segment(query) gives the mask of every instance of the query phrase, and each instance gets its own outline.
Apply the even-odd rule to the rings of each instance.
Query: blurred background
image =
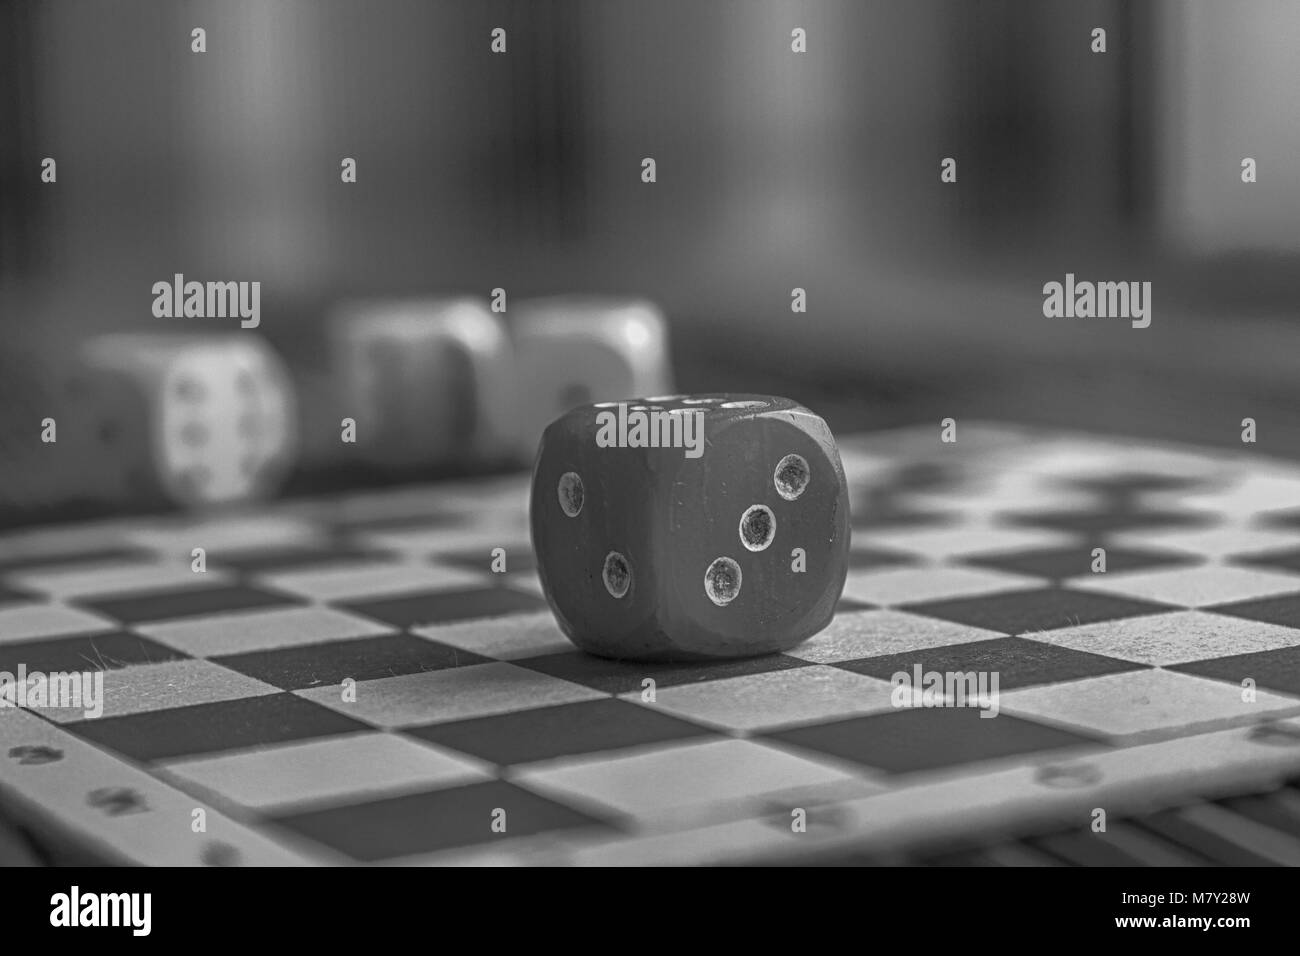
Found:
[[[837,432],[937,420],[988,418],[1238,446],[1242,417],[1258,419],[1261,451],[1300,455],[1300,113],[1300,6],[1286,0],[1244,0],[1230,4],[1101,0],[655,0],[427,2],[423,0],[191,0],[179,3],[9,0],[0,5],[0,340],[4,420],[31,414],[45,371],[88,333],[177,325],[151,316],[151,283],[171,276],[262,281],[262,333],[296,366],[320,362],[324,310],[340,296],[507,291],[511,299],[558,292],[639,294],[659,302],[672,324],[675,371],[683,389],[784,392],[824,413]],[[1044,318],[1042,286],[1070,272],[1082,279],[1153,282],[1152,324]],[[807,289],[807,314],[790,312],[791,288]],[[40,162],[57,159],[58,184],[40,183]],[[507,29],[508,54],[490,52],[490,31]],[[340,183],[342,158],[356,158],[358,183]],[[958,182],[940,183],[942,158],[958,160]],[[190,30],[207,30],[207,53],[190,53]],[[1258,161],[1258,183],[1241,183],[1242,158]],[[641,183],[642,158],[656,159],[658,182]],[[793,28],[807,30],[807,53],[791,53]],[[1091,52],[1096,27],[1106,29],[1106,53]]]

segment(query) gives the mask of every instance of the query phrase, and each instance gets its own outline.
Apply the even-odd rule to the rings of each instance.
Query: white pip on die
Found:
[[[78,353],[78,369],[69,385],[69,408],[86,466],[89,497],[161,500],[188,507],[243,501],[267,496],[281,485],[296,458],[297,407],[287,371],[279,357],[263,340],[247,332],[222,335],[113,334],[89,339]]]
[[[600,401],[614,401],[631,396],[666,396],[674,390],[670,361],[667,324],[659,308],[644,299],[589,296],[560,296],[522,301],[510,308],[520,402],[516,422],[516,456],[531,463],[546,425],[575,407]]]
[[[471,297],[344,302],[335,308],[330,323],[331,362],[340,387],[336,407],[356,424],[355,444],[364,462],[387,467],[430,467],[499,461],[508,454],[513,425],[515,373],[510,344],[503,323],[480,301]]]

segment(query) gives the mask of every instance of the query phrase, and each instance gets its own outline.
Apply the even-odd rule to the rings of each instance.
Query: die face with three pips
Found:
[[[544,591],[562,629],[581,649],[603,656],[629,660],[701,660],[752,656],[789,649],[825,627],[831,619],[846,578],[850,528],[847,486],[833,436],[822,418],[787,398],[757,395],[701,395],[646,398],[577,407],[552,423],[543,434],[534,468],[530,510],[532,537]]]

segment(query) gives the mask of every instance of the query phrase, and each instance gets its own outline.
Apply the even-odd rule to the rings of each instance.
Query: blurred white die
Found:
[[[187,506],[234,502],[262,497],[278,489],[294,462],[297,437],[297,407],[288,374],[281,360],[265,342],[247,332],[222,335],[119,334],[96,337],[84,344],[79,354],[80,372],[73,381],[71,414],[91,472],[88,476],[93,497],[156,497]]]
[[[429,466],[495,461],[508,454],[514,407],[514,367],[509,340],[502,322],[479,299],[468,298],[359,301],[341,303],[333,312],[329,330],[333,365],[340,393],[336,408],[356,422],[356,446],[363,460],[386,466]]]
[[[674,389],[669,353],[667,324],[659,308],[645,300],[573,296],[526,300],[510,308],[518,371],[519,408],[517,416],[516,440],[517,454],[530,462],[535,455],[542,432],[549,423],[576,406],[594,402],[666,395]]]

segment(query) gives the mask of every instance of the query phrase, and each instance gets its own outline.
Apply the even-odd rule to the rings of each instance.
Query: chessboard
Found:
[[[29,830],[78,845],[101,862],[152,864],[537,864],[1030,863],[1035,864],[1300,863],[1300,466],[1257,456],[963,422],[955,443],[942,443],[938,426],[842,438],[853,503],[852,565],[837,616],[825,631],[785,654],[711,664],[631,664],[584,655],[560,633],[541,593],[527,533],[527,474],[300,499],[205,517],[177,515],[18,531],[0,537],[0,672],[103,674],[101,714],[40,701],[0,708],[0,804]],[[945,690],[899,703],[897,674],[997,675],[996,696],[965,700]]]

